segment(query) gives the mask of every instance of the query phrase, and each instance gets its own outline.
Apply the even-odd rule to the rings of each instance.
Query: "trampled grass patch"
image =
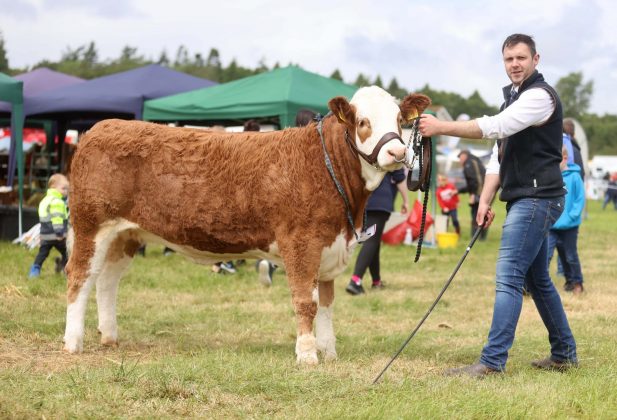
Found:
[[[388,288],[359,297],[350,297],[343,292],[351,269],[337,280],[334,321],[339,359],[313,368],[298,367],[295,363],[295,321],[284,273],[278,271],[269,290],[259,285],[251,260],[234,275],[217,275],[178,256],[163,257],[161,248],[149,247],[145,258],[137,257],[120,286],[118,308],[120,347],[114,350],[98,345],[95,297],[92,293],[86,320],[85,354],[74,356],[61,352],[65,318],[65,278],[53,273],[53,264],[46,262],[41,279],[27,280],[26,275],[35,253],[5,242],[0,247],[0,418],[130,417],[155,417],[414,418],[617,418],[617,304],[617,211],[601,211],[599,203],[589,202],[589,217],[582,225],[579,246],[587,290],[580,298],[561,292],[563,280],[554,276],[577,340],[581,367],[565,374],[537,372],[528,365],[530,360],[549,355],[547,333],[531,300],[526,298],[505,375],[479,380],[443,377],[443,369],[476,361],[490,326],[494,293],[494,272],[504,208],[498,204],[498,219],[485,242],[477,242],[444,297],[407,348],[376,387],[370,384],[427,310],[456,265],[469,240],[469,215],[463,205],[460,211],[465,234],[456,249],[426,248],[419,263],[414,264],[415,247],[384,247],[382,251],[382,273]]]

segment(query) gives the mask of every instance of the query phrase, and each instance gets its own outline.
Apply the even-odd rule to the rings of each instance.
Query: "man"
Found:
[[[443,122],[429,115],[422,115],[419,128],[423,136],[446,135],[468,138],[483,138],[498,139],[488,166],[476,220],[480,224],[485,220],[488,227],[495,217],[489,205],[501,186],[500,199],[508,204],[496,269],[496,291],[493,318],[489,336],[478,363],[448,371],[447,374],[480,377],[504,371],[509,351],[512,344],[523,301],[522,290],[525,282],[549,334],[551,356],[531,363],[536,368],[562,371],[577,365],[576,344],[558,293],[549,277],[547,253],[547,237],[549,229],[563,211],[565,190],[560,169],[562,141],[562,107],[557,93],[536,70],[539,59],[533,39],[529,35],[513,34],[503,42],[502,52],[506,73],[512,83],[503,89],[506,100],[499,115],[467,121]]]
[[[582,160],[581,148],[576,139],[575,134],[575,127],[574,122],[570,119],[564,119],[563,128],[564,138],[567,136],[569,139],[572,146],[572,159],[569,158],[568,164],[574,163],[579,166],[581,170],[580,175],[584,182],[585,174],[585,169],[583,159]],[[570,150],[567,151],[570,153]]]
[[[463,168],[463,172],[466,182],[466,186],[463,188],[458,190],[458,193],[469,193],[469,204],[471,212],[471,235],[473,235],[478,228],[478,224],[476,220],[479,206],[480,197],[483,187],[486,169],[484,165],[480,159],[469,152],[469,150],[463,150],[458,155],[460,164]],[[486,240],[487,230],[484,228],[480,235],[479,240]]]

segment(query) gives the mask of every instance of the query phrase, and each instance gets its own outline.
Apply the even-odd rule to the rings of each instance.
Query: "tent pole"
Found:
[[[16,155],[18,174],[18,192],[19,196],[18,213],[18,234],[20,237],[23,233],[23,217],[24,173],[24,163],[23,140],[24,115],[23,112],[23,103],[13,104],[11,116],[12,122],[12,132],[15,136]]]

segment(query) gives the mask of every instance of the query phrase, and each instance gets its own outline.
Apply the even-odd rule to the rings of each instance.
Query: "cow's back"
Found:
[[[94,229],[109,220],[124,219],[172,243],[189,245],[197,249],[214,251],[231,250],[239,252],[257,248],[266,250],[275,240],[275,230],[287,218],[301,224],[323,218],[321,234],[334,238],[342,226],[331,226],[327,218],[340,218],[341,213],[325,209],[323,203],[337,198],[323,162],[323,153],[318,138],[305,139],[307,132],[297,129],[271,133],[219,133],[177,128],[136,121],[106,120],[94,126],[80,143],[73,164],[71,202],[73,226]]]

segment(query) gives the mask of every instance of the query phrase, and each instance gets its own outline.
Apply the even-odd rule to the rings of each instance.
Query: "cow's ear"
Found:
[[[339,122],[348,126],[351,128],[355,127],[355,112],[352,105],[348,102],[346,98],[341,96],[339,96],[330,100],[328,104],[329,108],[339,121]]]
[[[425,109],[431,104],[431,100],[428,96],[421,94],[409,94],[401,101],[400,105],[401,115],[405,121],[410,121],[422,114]]]

